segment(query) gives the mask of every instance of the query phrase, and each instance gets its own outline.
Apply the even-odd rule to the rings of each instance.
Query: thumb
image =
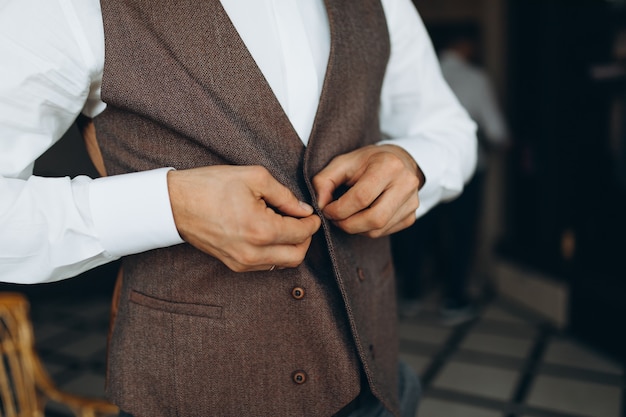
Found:
[[[333,160],[313,178],[312,182],[318,199],[318,207],[322,210],[330,203],[334,200],[334,194],[337,189],[344,184],[348,183],[350,179],[350,167],[345,164],[343,159],[338,157]]]

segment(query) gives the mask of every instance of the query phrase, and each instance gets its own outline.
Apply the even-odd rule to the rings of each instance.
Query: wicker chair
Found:
[[[57,389],[45,370],[34,348],[34,335],[29,316],[29,303],[23,295],[18,293],[0,293],[0,352],[2,356],[0,363],[0,417],[43,417],[45,404],[49,400],[64,404],[73,411],[78,417],[116,416],[118,412],[117,407],[101,399],[91,399],[63,392]]]

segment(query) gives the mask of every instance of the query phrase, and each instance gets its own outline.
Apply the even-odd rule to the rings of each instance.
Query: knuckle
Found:
[[[402,226],[403,226],[406,228],[412,226],[416,221],[416,217],[414,214],[409,216],[402,222]]]
[[[291,254],[288,259],[281,263],[282,266],[289,268],[295,268],[299,266],[304,260],[306,253],[307,245],[301,245],[304,247],[299,247],[296,251]]]
[[[402,160],[395,154],[391,152],[386,152],[379,155],[380,159],[383,164],[389,169],[393,171],[397,171],[404,168],[404,164]]]
[[[251,221],[247,226],[245,232],[245,240],[250,243],[257,246],[266,244],[272,241],[275,237],[277,233],[275,229],[269,225],[267,221],[263,220],[258,220],[256,221]]]
[[[295,245],[307,245],[307,241],[310,237],[311,235],[303,232],[301,235],[295,236],[294,235],[293,241]]]
[[[395,154],[390,154],[389,157],[389,161],[388,163],[392,166],[397,169],[402,169],[406,166],[405,165],[401,158]]]
[[[348,158],[348,155],[346,154],[341,154],[332,158],[329,164],[342,163],[342,161],[343,161]]]
[[[321,225],[322,220],[321,219],[317,214],[315,214],[309,217],[310,218],[303,219],[303,227],[307,232],[308,237],[317,231]]]
[[[255,234],[251,234],[247,240],[248,240],[249,244],[250,244],[254,246],[264,246],[270,243],[270,238],[266,235],[257,233]]]
[[[412,190],[418,191],[417,190],[420,184],[419,178],[418,177],[414,175],[410,175],[407,180],[406,183],[408,187]]]
[[[304,260],[304,254],[299,254],[295,256],[294,257],[294,258],[287,262],[287,266],[290,268],[295,268],[299,266]]]
[[[393,208],[387,205],[380,204],[372,209],[368,221],[369,226],[373,229],[379,229],[385,227],[391,220],[395,213],[393,210]]]
[[[256,265],[258,261],[258,258],[254,250],[246,248],[242,248],[235,258],[235,261],[243,266],[249,266]]]
[[[358,205],[362,207],[366,207],[370,205],[371,201],[371,195],[369,190],[365,189],[359,189],[354,191],[354,198]]]
[[[294,263],[295,261],[296,265],[296,266],[301,264],[304,260],[305,259],[309,244],[305,244],[303,245],[302,245],[295,257]]]
[[[383,229],[376,229],[369,231],[367,234],[368,237],[376,239],[381,237],[384,236],[384,232]]]
[[[250,166],[249,169],[249,173],[252,179],[256,180],[257,181],[262,184],[264,184],[268,183],[271,179],[272,178],[270,173],[269,172],[265,167],[261,166]]]
[[[316,187],[324,184],[325,180],[325,179],[322,175],[318,174],[313,177],[311,181],[312,181],[312,184]]]
[[[348,219],[349,220],[338,221],[334,221],[333,224],[345,232],[349,234],[353,234],[358,233],[354,229],[352,225],[352,222]]]
[[[226,266],[234,272],[239,273],[248,271],[247,270],[247,268],[246,268],[242,265],[236,262],[229,262],[225,264],[227,265]]]
[[[415,196],[412,202],[413,211],[417,210],[420,206],[420,201],[418,196]]]
[[[284,267],[289,268],[297,268],[302,262],[303,261],[298,261],[294,260],[294,261],[285,262]]]
[[[276,231],[270,228],[263,226],[259,225],[250,230],[247,240],[251,245],[256,246],[263,246],[267,245],[271,243],[275,240]]]
[[[374,230],[378,229],[382,229],[387,223],[387,216],[383,216],[379,215],[378,216],[374,216],[369,222],[369,226]]]

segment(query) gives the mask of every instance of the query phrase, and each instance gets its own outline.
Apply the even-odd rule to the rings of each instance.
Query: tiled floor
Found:
[[[440,325],[435,301],[427,302],[418,318],[402,321],[400,331],[402,356],[412,364],[422,377],[424,396],[418,413],[420,417],[626,417],[626,390],[624,364],[613,361],[565,336],[532,315],[502,300],[495,300],[485,305],[478,319],[452,329]]]
[[[549,326],[500,299],[486,304],[477,320],[454,328],[440,325],[435,302],[427,303],[417,318],[401,321],[400,328],[402,357],[422,375],[424,394],[418,417],[626,417],[624,366],[608,359],[561,335]],[[107,296],[91,295],[86,298],[64,297],[32,302],[32,313],[38,350],[51,375],[60,387],[71,392],[93,396],[103,396],[108,311]],[[48,416],[63,416],[68,415],[58,405],[49,406]]]

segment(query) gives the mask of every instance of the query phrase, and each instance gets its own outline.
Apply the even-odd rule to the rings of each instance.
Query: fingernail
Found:
[[[314,211],[313,207],[305,202],[301,201],[299,201],[299,203],[300,207],[312,213]]]

